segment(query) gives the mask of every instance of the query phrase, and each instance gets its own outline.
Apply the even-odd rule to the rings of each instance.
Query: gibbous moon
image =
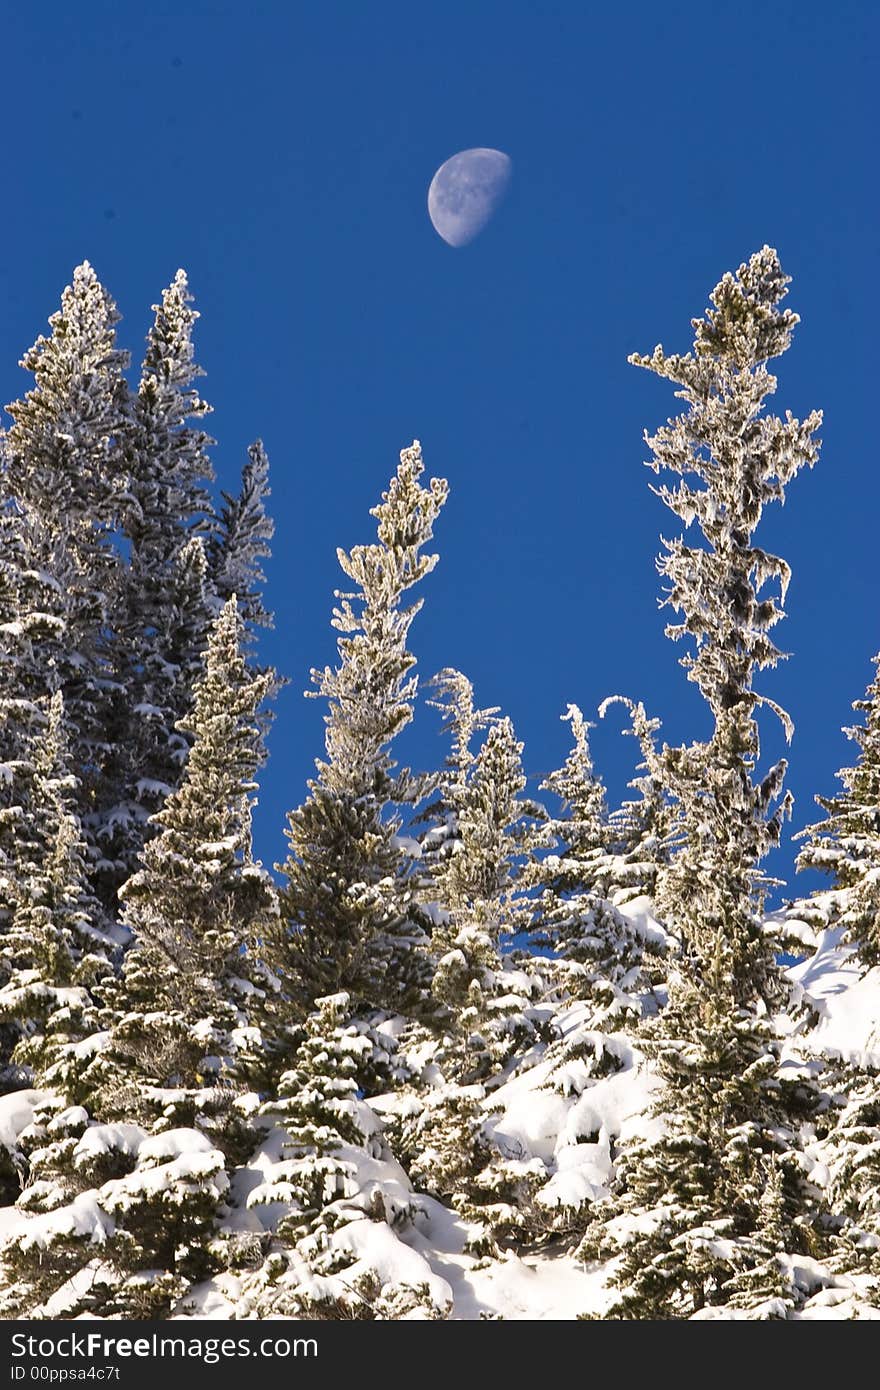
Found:
[[[511,159],[501,151],[488,148],[475,148],[455,154],[438,169],[431,182],[428,193],[428,211],[435,230],[450,245],[457,248],[466,245],[483,230],[503,199],[509,185],[512,169]]]

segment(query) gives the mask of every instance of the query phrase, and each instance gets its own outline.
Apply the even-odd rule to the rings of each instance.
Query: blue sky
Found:
[[[650,491],[641,433],[675,410],[669,387],[626,365],[629,351],[690,346],[689,322],[721,275],[767,241],[779,249],[803,323],[779,370],[778,409],[825,409],[821,465],[794,483],[785,509],[768,520],[762,538],[793,564],[788,621],[777,631],[792,660],[761,687],[788,707],[798,727],[790,755],[796,826],[811,818],[813,791],[828,790],[850,750],[840,732],[880,645],[873,367],[878,214],[876,163],[878,14],[866,3],[632,3],[617,10],[589,3],[258,3],[251,14],[235,3],[53,3],[11,7],[4,17],[4,72],[0,98],[7,150],[0,236],[0,389],[8,402],[28,385],[15,361],[41,330],[76,262],[88,257],[124,312],[121,339],[138,357],[153,303],[180,264],[187,269],[202,317],[197,331],[221,485],[234,486],[250,439],[262,435],[272,460],[277,541],[268,594],[279,620],[263,651],[291,680],[280,701],[256,827],[265,861],[282,855],[284,810],[299,801],[323,736],[319,703],[301,699],[310,668],[334,659],[329,613],[337,574],[334,548],[371,538],[369,512],[405,444],[419,437],[430,469],[449,478],[452,496],[436,533],[441,557],[412,636],[423,676],[453,664],[472,676],[479,699],[513,715],[532,774],[546,773],[567,751],[561,713],[570,700],[589,710],[616,691],[644,700],[670,741],[702,735],[707,719],[662,630],[654,557],[673,520]],[[511,193],[496,219],[471,246],[453,251],[432,230],[424,204],[432,172],[455,151],[482,144],[505,150],[515,163]],[[614,718],[596,732],[595,755],[615,797],[630,774],[633,747]],[[420,767],[442,757],[435,712],[422,709],[402,751]],[[774,867],[786,875],[793,856],[785,850]]]

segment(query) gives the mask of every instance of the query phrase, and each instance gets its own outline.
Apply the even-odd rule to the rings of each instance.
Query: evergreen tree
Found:
[[[181,268],[154,308],[154,320],[149,331],[137,394],[131,402],[125,440],[131,483],[124,527],[132,545],[132,563],[144,609],[144,628],[158,627],[162,608],[163,580],[182,545],[211,512],[205,485],[215,477],[206,451],[214,442],[198,425],[212,410],[193,385],[205,372],[194,360],[193,330],[200,315],[191,306],[193,301],[186,274]]]
[[[754,1234],[747,1244],[748,1260],[728,1281],[724,1288],[730,1310],[744,1309],[750,1317],[765,1320],[783,1320],[802,1301],[792,1275],[790,1264],[786,1259],[786,1194],[782,1175],[778,1166],[771,1160],[767,1170],[764,1189],[758,1203],[758,1215]]]
[[[8,433],[8,455],[5,482],[10,497],[32,506],[67,529],[84,580],[97,580],[108,557],[103,547],[107,532],[117,524],[128,483],[120,459],[125,393],[123,373],[129,356],[115,346],[115,330],[120,318],[116,306],[87,261],[74,270],[72,284],[63,291],[60,310],[50,317],[51,337],[40,336],[19,364],[34,375],[36,385],[23,398],[6,407],[14,422]]]
[[[827,1164],[830,1178],[829,1195],[836,1219],[832,1265],[848,1276],[867,1273],[870,1277],[869,1289],[875,1301],[880,1301],[880,1080],[876,1068],[861,1065],[847,1068],[848,1075],[840,1078],[840,1109],[822,1147],[822,1157]]]
[[[854,767],[843,769],[838,775],[844,789],[836,798],[816,797],[827,818],[800,833],[807,840],[798,857],[798,868],[819,870],[832,876],[833,893],[819,895],[816,907],[811,900],[794,905],[793,912],[818,926],[844,926],[846,940],[854,945],[862,972],[880,965],[880,659],[876,657],[874,677],[863,698],[852,705],[866,720],[844,731],[860,750]],[[880,1084],[874,1056],[852,1056],[847,1065],[824,1059],[825,1083],[837,1102],[820,1151],[830,1173],[829,1196],[835,1215],[832,1266],[848,1277],[867,1275],[874,1299],[880,1290],[880,1203],[877,1196],[880,1173]]]
[[[518,866],[528,845],[537,808],[522,797],[527,782],[522,766],[522,745],[516,738],[510,719],[494,719],[482,745],[461,771],[456,784],[449,787],[456,827],[455,851],[442,860],[435,871],[435,890],[444,910],[444,919],[434,927],[432,946],[436,961],[431,993],[444,1008],[451,1033],[445,1051],[445,1069],[451,1078],[469,1085],[497,1071],[533,1030],[522,1013],[528,1002],[506,985],[501,954],[501,935],[518,927],[521,918],[514,900]]]
[[[0,1311],[5,1317],[148,1319],[168,1317],[193,1284],[208,1277],[220,1267],[212,1249],[229,1184],[222,1155],[198,1129],[175,1128],[150,1136],[135,1124],[94,1124],[81,1106],[67,1107],[55,1097],[44,1101],[21,1141],[28,1155],[30,1176],[18,1205],[29,1219],[13,1224],[0,1240]]]
[[[754,675],[780,659],[769,632],[780,618],[790,571],[784,561],[761,550],[752,538],[767,503],[783,500],[786,484],[817,457],[817,412],[802,422],[764,414],[764,401],[777,385],[766,364],[787,349],[798,316],[779,307],[787,285],[775,252],[765,247],[715,288],[705,319],[695,321],[695,352],[682,356],[655,353],[630,360],[675,383],[688,409],[650,437],[653,469],[680,475],[678,486],[658,486],[657,493],[686,527],[697,520],[705,545],[688,545],[682,536],[669,542],[657,567],[669,584],[666,602],[682,615],[666,632],[675,640],[689,635],[695,646],[681,661],[709,705],[715,727],[707,742],[662,750],[657,769],[675,801],[681,823],[681,845],[657,885],[661,913],[682,944],[682,959],[670,986],[670,1001],[646,1042],[665,1084],[657,1109],[664,1115],[664,1135],[621,1156],[622,1210],[640,1213],[639,1232],[624,1250],[614,1280],[622,1295],[612,1314],[624,1317],[685,1317],[727,1300],[727,1280],[767,1258],[755,1245],[761,1222],[761,1194],[778,1164],[784,1185],[783,1237],[789,1250],[804,1250],[811,1239],[812,1200],[804,1188],[797,1159],[799,1119],[812,1100],[806,1083],[787,1083],[779,1073],[779,1046],[768,1010],[783,1000],[782,975],[760,917],[764,886],[760,861],[777,840],[787,800],[771,811],[783,788],[784,760],[757,782],[753,777],[760,750],[755,708],[769,703],[788,727],[787,716],[753,688]],[[780,597],[763,591],[775,579]]]
[[[668,865],[675,834],[675,820],[662,783],[655,770],[657,765],[655,737],[661,721],[648,717],[643,704],[620,697],[611,697],[600,706],[600,718],[604,716],[611,703],[623,703],[629,711],[632,726],[623,732],[637,739],[642,759],[636,770],[638,775],[627,785],[636,795],[611,812],[609,824],[615,849],[614,879],[618,885],[613,896],[616,904],[624,905],[635,897],[645,895],[654,898],[659,871]]]
[[[466,1252],[480,1257],[501,1258],[503,1247],[522,1245],[551,1227],[545,1215],[536,1208],[535,1197],[547,1173],[541,1159],[519,1157],[502,1148],[492,1134],[491,1113],[485,1085],[452,1083],[428,1091],[421,1106],[405,1123],[403,1142],[412,1155],[408,1170],[418,1188],[444,1201],[467,1223]]]
[[[4,485],[15,506],[40,518],[43,586],[55,591],[50,615],[63,626],[63,641],[43,651],[43,695],[58,685],[63,693],[73,744],[74,761],[80,772],[79,811],[90,812],[101,767],[107,755],[105,736],[107,672],[106,636],[120,563],[113,539],[128,488],[122,449],[127,355],[115,347],[115,332],[119,317],[115,304],[86,261],[75,269],[72,284],[64,290],[60,310],[50,318],[51,337],[40,336],[20,364],[35,375],[35,387],[7,408],[14,421],[9,431]]]
[[[442,732],[450,737],[451,747],[442,771],[437,775],[433,801],[415,818],[413,824],[426,826],[420,837],[419,870],[424,897],[440,894],[439,880],[446,859],[460,848],[458,807],[464,797],[469,772],[475,756],[473,745],[475,737],[491,725],[500,711],[498,707],[479,709],[475,707],[473,685],[464,674],[452,668],[445,668],[431,680],[430,685],[437,695],[426,703],[440,712],[443,718]]]
[[[304,1035],[296,1051],[294,1066],[280,1077],[277,1098],[264,1105],[265,1113],[281,1119],[289,1139],[284,1152],[290,1156],[274,1169],[272,1184],[259,1190],[255,1204],[283,1201],[290,1207],[278,1228],[279,1237],[294,1242],[317,1231],[325,1206],[356,1189],[357,1166],[340,1155],[345,1146],[370,1146],[371,1124],[363,1125],[368,1109],[358,1101],[358,1078],[373,1047],[369,1039],[347,1023],[348,996],[343,993],[320,1000],[304,1024]]]
[[[235,592],[246,622],[253,627],[272,628],[273,616],[264,606],[261,587],[266,582],[262,566],[271,553],[270,543],[274,533],[274,524],[266,509],[266,501],[270,495],[268,458],[261,440],[256,440],[248,450],[248,461],[242,470],[241,487],[237,497],[223,491],[221,511],[212,520],[212,532],[209,543],[209,558],[212,586],[219,602],[225,602]]]
[[[656,958],[652,970],[648,957],[662,955],[662,942],[649,935],[644,928],[628,920],[615,904],[621,880],[627,883],[631,861],[626,852],[628,847],[615,839],[602,782],[595,772],[589,744],[589,727],[578,706],[570,705],[563,719],[572,725],[573,745],[563,767],[547,776],[542,786],[561,801],[560,813],[545,822],[542,848],[550,843],[553,852],[532,858],[528,873],[529,885],[539,889],[530,924],[533,944],[551,948],[568,965],[563,978],[573,997],[589,999],[595,1007],[594,1025],[615,1015],[641,1014],[639,992],[646,984],[659,981]]]
[[[112,944],[100,931],[101,912],[88,887],[86,851],[75,807],[77,783],[71,771],[61,691],[50,700],[43,729],[34,739],[29,759],[17,769],[18,796],[5,879],[6,926],[0,941],[4,982],[0,992],[0,1019],[16,1041],[9,1059],[11,1079],[33,1079],[37,1085],[73,1085],[65,1062],[77,1042],[94,1029],[96,1010],[89,988],[109,973]]]
[[[162,678],[147,681],[144,667],[138,666],[125,683],[118,681],[111,719],[111,746],[116,750],[103,784],[106,805],[91,819],[98,828],[94,880],[103,902],[117,902],[121,886],[136,872],[140,852],[155,828],[153,817],[180,782],[192,742],[184,712],[192,705],[194,683],[203,667],[205,648],[211,623],[211,601],[204,540],[194,535],[178,552],[166,581],[164,603],[167,631],[161,642],[162,653],[156,664]],[[136,638],[123,657],[123,665],[141,645]],[[179,708],[180,716],[168,722]]]
[[[204,558],[195,550],[193,532],[203,528],[210,503],[204,486],[214,475],[206,451],[213,442],[198,425],[212,409],[192,386],[204,372],[195,362],[192,335],[197,318],[185,274],[181,269],[155,309],[137,393],[130,399],[122,438],[130,484],[123,516],[123,532],[130,544],[130,558],[117,587],[113,618],[113,699],[110,746],[92,824],[102,852],[97,883],[103,899],[112,909],[120,887],[133,872],[153,815],[180,780],[188,744],[177,726],[190,710],[194,682],[203,654],[212,608]]]
[[[203,672],[196,682],[192,712],[182,729],[193,741],[180,787],[168,797],[155,818],[156,833],[143,848],[140,868],[121,890],[125,920],[136,939],[125,960],[122,992],[108,1050],[94,1064],[105,1112],[131,1118],[147,1088],[200,1088],[221,1083],[240,1088],[250,1058],[262,1046],[253,1026],[270,982],[257,956],[274,908],[274,891],[266,873],[252,857],[251,820],[257,772],[264,758],[261,706],[274,685],[272,673],[251,674],[242,652],[243,621],[234,598],[228,601],[211,629]]]
[[[607,896],[610,887],[603,873],[609,841],[608,812],[604,785],[595,771],[590,747],[589,730],[592,726],[587,722],[578,706],[571,704],[562,719],[571,725],[573,745],[563,766],[549,775],[542,784],[542,789],[552,792],[562,804],[564,816],[550,819],[547,825],[560,851],[559,860],[576,861],[580,867],[578,871],[582,883],[592,880],[592,885],[600,895]],[[589,867],[595,862],[600,872],[594,877]]]
[[[798,869],[815,869],[831,875],[835,893],[835,919],[846,925],[848,938],[858,946],[860,957],[869,966],[880,964],[880,655],[874,658],[875,675],[863,699],[855,701],[852,707],[866,716],[864,723],[843,730],[860,750],[856,765],[837,773],[844,789],[838,797],[816,797],[826,814],[825,820],[801,832],[808,839],[798,857]]]
[[[441,787],[439,826],[426,837],[431,893],[436,898],[431,950],[436,962],[431,990],[439,1008],[431,1029],[440,1036],[432,1055],[433,1069],[439,1069],[426,1093],[414,1099],[410,1118],[403,1125],[400,1150],[409,1157],[411,1177],[428,1192],[449,1202],[471,1225],[468,1248],[476,1254],[498,1254],[497,1240],[521,1235],[527,1225],[538,1170],[502,1154],[487,1133],[486,1093],[543,1033],[532,1005],[544,982],[528,962],[502,955],[502,937],[521,926],[523,911],[518,901],[520,870],[536,837],[540,808],[522,796],[526,786],[521,749],[509,719],[475,709],[471,684],[459,673],[447,670],[441,676],[438,707],[444,712],[453,747]],[[472,749],[474,733],[489,724],[479,749]]]
[[[522,762],[523,744],[517,740],[509,717],[494,719],[483,742],[456,788],[454,805],[457,831],[455,852],[446,858],[437,877],[438,894],[453,915],[479,921],[493,920],[492,930],[497,939],[503,920],[513,926],[513,914],[508,911],[516,875],[516,861],[527,841],[526,819],[534,819],[535,807],[521,796],[527,784]]]
[[[377,1038],[350,1018],[350,999],[345,992],[319,1000],[306,1021],[292,1068],[281,1077],[277,1097],[263,1106],[265,1117],[281,1122],[286,1139],[281,1160],[271,1169],[269,1179],[252,1191],[247,1202],[253,1211],[269,1206],[284,1209],[267,1257],[255,1276],[245,1281],[245,1316],[350,1317],[397,1318],[418,1309],[421,1316],[442,1316],[426,1286],[413,1285],[396,1272],[394,1257],[383,1262],[382,1275],[359,1272],[358,1249],[376,1239],[384,1249],[400,1249],[397,1236],[412,1226],[422,1207],[409,1193],[405,1175],[393,1161],[376,1115],[358,1095],[358,1080],[376,1065]],[[346,1227],[358,1230],[351,1242],[346,1239]]]
[[[423,795],[421,786],[405,772],[395,773],[389,745],[410,721],[418,679],[412,674],[415,661],[407,646],[409,630],[422,600],[403,607],[406,592],[434,569],[438,556],[422,553],[447,495],[447,483],[436,478],[423,488],[421,447],[417,442],[401,453],[399,467],[379,505],[371,510],[378,523],[376,543],[338,552],[339,563],[357,591],[338,596],[332,622],[338,633],[339,666],[312,672],[316,695],[327,700],[325,760],[318,760],[307,800],[288,817],[289,856],[281,868],[288,882],[283,894],[283,924],[277,947],[293,1008],[303,1011],[315,999],[346,989],[361,1007],[410,1005],[419,996],[415,949],[423,940],[406,859],[397,836],[401,824],[399,810]]]

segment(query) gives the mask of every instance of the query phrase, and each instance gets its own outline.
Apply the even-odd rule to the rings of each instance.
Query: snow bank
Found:
[[[355,1260],[345,1271],[345,1282],[350,1285],[362,1275],[372,1273],[378,1276],[383,1288],[402,1284],[414,1287],[425,1285],[436,1308],[450,1310],[453,1302],[452,1291],[448,1282],[433,1271],[429,1262],[420,1254],[401,1241],[388,1225],[370,1220],[350,1222],[332,1235],[331,1244],[333,1249],[349,1253]]]

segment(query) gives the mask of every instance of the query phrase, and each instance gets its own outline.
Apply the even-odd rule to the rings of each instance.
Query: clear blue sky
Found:
[[[300,697],[311,667],[334,659],[330,593],[338,581],[334,548],[371,538],[370,507],[413,436],[453,490],[436,538],[441,557],[412,637],[423,675],[456,664],[474,679],[478,698],[513,715],[532,773],[547,772],[567,751],[560,714],[570,700],[590,711],[610,692],[643,698],[670,741],[702,734],[706,718],[663,633],[653,556],[673,520],[650,491],[641,432],[675,410],[669,387],[626,365],[628,351],[690,346],[689,322],[721,275],[767,241],[779,249],[803,324],[780,368],[779,408],[825,408],[821,466],[798,480],[763,538],[793,563],[788,622],[777,632],[793,659],[763,684],[797,721],[790,780],[801,825],[850,752],[840,733],[880,643],[875,323],[879,209],[876,170],[878,10],[863,0],[652,4],[528,3],[256,3],[64,3],[5,7],[0,95],[6,148],[0,239],[0,387],[7,402],[28,385],[15,361],[43,328],[75,263],[87,257],[121,304],[123,341],[138,357],[154,300],[180,264],[187,270],[203,316],[197,331],[221,485],[234,486],[249,440],[261,434],[271,455],[277,538],[268,594],[279,620],[263,651],[292,681],[280,701],[258,820],[259,851],[268,863],[283,852],[283,812],[299,800],[322,739],[321,707]],[[453,251],[431,229],[424,200],[433,170],[455,151],[480,144],[502,148],[515,162],[511,194],[493,224],[469,247]],[[634,750],[616,719],[596,732],[595,756],[614,794],[621,792]],[[419,766],[442,756],[434,711],[421,709],[404,751]]]

